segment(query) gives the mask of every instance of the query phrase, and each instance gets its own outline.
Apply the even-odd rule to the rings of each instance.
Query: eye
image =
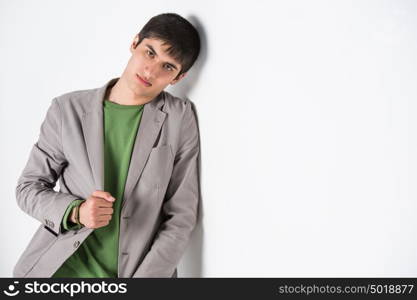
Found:
[[[165,67],[165,69],[169,70],[167,71],[172,71],[173,69],[171,65],[166,64]]]
[[[149,51],[151,50],[146,50],[147,55],[153,57],[154,56],[153,52]]]

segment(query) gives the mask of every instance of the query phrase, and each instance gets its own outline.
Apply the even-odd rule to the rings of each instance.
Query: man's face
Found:
[[[163,40],[144,38],[139,45],[137,44],[139,37],[137,34],[130,48],[132,55],[128,62],[127,66],[124,72],[129,88],[138,96],[155,98],[168,84],[174,84],[181,80],[185,75],[185,72],[177,78],[182,66],[165,52],[169,45],[163,45]]]

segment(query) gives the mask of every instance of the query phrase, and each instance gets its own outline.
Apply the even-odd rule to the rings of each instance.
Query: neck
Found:
[[[144,96],[140,96],[134,93],[129,87],[125,79],[122,75],[119,79],[107,92],[107,98],[109,101],[117,103],[123,105],[140,105],[145,104],[149,102],[155,98],[155,96],[149,97]]]

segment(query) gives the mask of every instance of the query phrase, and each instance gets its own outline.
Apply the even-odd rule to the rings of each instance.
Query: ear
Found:
[[[170,82],[171,85],[173,85],[180,81],[181,79],[185,77],[187,73],[183,73],[179,76],[177,76],[179,77],[175,79]]]
[[[133,53],[133,52],[136,48],[138,44],[139,38],[139,34],[137,34],[134,38],[132,43],[130,47],[130,52]]]

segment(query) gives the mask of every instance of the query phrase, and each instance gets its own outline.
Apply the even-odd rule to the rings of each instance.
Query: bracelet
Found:
[[[80,205],[77,205],[75,208],[74,214],[74,218],[76,222],[77,225],[82,225],[79,220],[79,211]]]

